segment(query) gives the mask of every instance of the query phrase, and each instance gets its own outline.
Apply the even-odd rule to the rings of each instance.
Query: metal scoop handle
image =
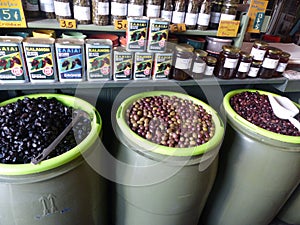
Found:
[[[34,158],[32,158],[31,163],[35,165],[39,163],[40,162],[51,153],[62,140],[76,123],[77,123],[80,117],[85,116],[86,116],[86,113],[82,111],[76,111],[76,115],[75,116],[65,129],[61,132],[59,136],[57,136],[55,140],[37,156]]]

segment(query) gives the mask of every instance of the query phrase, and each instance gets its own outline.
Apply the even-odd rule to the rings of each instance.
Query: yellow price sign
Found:
[[[26,28],[27,26],[21,1],[19,0],[1,0],[0,3],[0,27],[19,28]]]
[[[77,27],[77,23],[75,19],[61,19],[59,20],[60,24],[60,28],[65,29],[76,29]]]
[[[217,36],[224,37],[236,37],[237,35],[240,23],[240,21],[238,20],[221,20],[218,28],[217,35]]]
[[[126,30],[127,28],[127,24],[128,24],[127,20],[115,20],[114,22],[114,26],[116,30]]]
[[[169,29],[171,33],[172,31],[172,33],[175,32],[185,32],[186,30],[186,24],[182,23],[180,24],[171,24]]]

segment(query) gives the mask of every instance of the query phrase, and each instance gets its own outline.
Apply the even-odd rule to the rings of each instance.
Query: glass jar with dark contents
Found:
[[[261,61],[257,61],[253,60],[249,69],[248,76],[248,77],[252,78],[256,78],[258,75],[259,70],[262,64],[262,62]]]
[[[264,60],[263,60],[261,68],[260,68],[258,76],[261,78],[267,79],[268,78],[272,78],[275,72],[275,68],[276,69],[279,62],[280,56],[282,52],[280,49],[273,47],[268,47]]]
[[[177,45],[175,49],[175,59],[173,75],[173,79],[178,80],[186,80],[191,78],[190,74],[190,70],[191,64],[193,57],[193,53],[190,49],[183,46]]]
[[[208,56],[205,58],[206,66],[204,73],[204,76],[209,77],[213,76],[213,75],[217,61],[217,58],[216,58],[212,56]]]
[[[216,30],[218,29],[221,13],[222,6],[223,2],[222,0],[216,0],[212,2],[211,12],[210,14],[209,29]]]
[[[224,3],[221,10],[220,21],[223,20],[235,20],[237,12],[237,4],[226,3],[225,5]]]
[[[229,79],[233,78],[235,74],[235,70],[239,59],[239,54],[241,50],[238,48],[234,46],[228,45],[223,45],[222,48],[222,50],[219,56],[216,67],[214,71],[214,75],[219,78],[224,79]]]
[[[240,57],[236,68],[236,72],[235,77],[239,79],[245,79],[247,77],[252,61],[252,57],[249,53],[242,51],[240,53]]]
[[[252,57],[253,55],[253,60],[259,61],[263,61],[265,55],[268,48],[268,46],[269,44],[263,41],[255,41],[253,44],[250,54]]]
[[[274,77],[278,77],[282,76],[282,74],[285,70],[288,64],[289,59],[291,55],[290,54],[286,52],[282,52],[282,54],[280,56],[279,62],[275,72],[273,76]]]

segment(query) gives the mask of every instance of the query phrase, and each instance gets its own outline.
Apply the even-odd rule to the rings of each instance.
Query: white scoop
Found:
[[[278,96],[268,95],[268,97],[274,113],[278,118],[282,119],[286,119],[289,120],[300,132],[300,122],[293,117],[299,113],[299,109],[294,104],[291,100],[285,97]]]

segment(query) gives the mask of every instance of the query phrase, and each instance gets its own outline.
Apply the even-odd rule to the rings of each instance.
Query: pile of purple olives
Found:
[[[55,98],[48,98],[44,97],[32,98],[25,97],[24,99],[16,100],[18,101],[0,107],[0,163],[11,164],[17,164],[30,163],[32,158],[35,157],[42,152],[45,148],[49,146],[53,141],[64,129],[72,120],[74,109],[64,105]],[[91,122],[89,118],[82,116],[65,137],[52,152],[48,155],[46,159],[52,158],[62,154],[73,148],[81,142],[89,133],[91,129]]]
[[[160,95],[158,96],[145,97],[137,100],[127,109],[127,122],[130,129],[140,136],[154,143],[168,147],[185,148],[197,146],[201,145],[209,141],[213,136],[215,132],[215,126],[212,120],[212,116],[200,105],[195,104],[192,100],[183,99],[175,96]]]
[[[231,107],[235,110],[235,112],[248,121],[257,126],[266,130],[280,134],[292,136],[300,136],[300,131],[293,125],[287,120],[280,119],[275,115],[273,111],[267,95],[256,92],[246,91],[235,95],[230,99],[230,103]],[[300,115],[298,114],[295,118],[300,121]]]

